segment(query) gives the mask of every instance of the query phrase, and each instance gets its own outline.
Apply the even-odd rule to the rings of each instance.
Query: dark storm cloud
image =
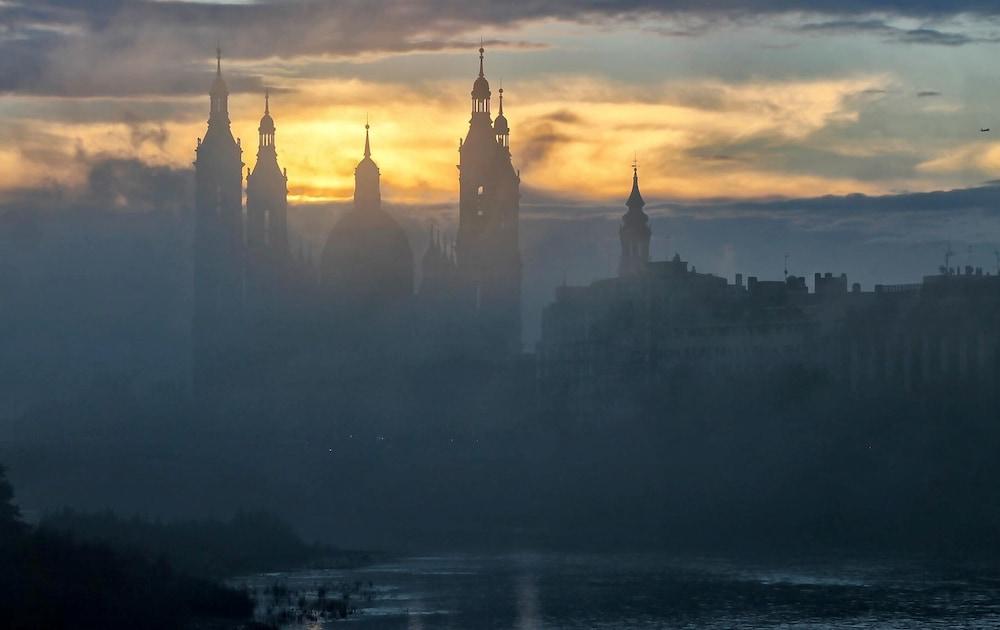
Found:
[[[807,175],[820,172],[829,177],[839,177],[864,181],[877,181],[910,176],[921,161],[920,157],[903,150],[892,152],[885,151],[866,156],[843,152],[826,147],[821,143],[800,143],[785,141],[776,136],[763,134],[745,139],[713,143],[692,147],[684,151],[685,157],[696,160],[706,169],[714,166],[726,167],[733,162],[751,164],[755,170],[765,172]],[[674,149],[665,149],[657,158],[665,162],[675,159]]]
[[[833,195],[811,198],[786,198],[755,200],[718,199],[693,202],[647,199],[646,211],[652,216],[673,220],[716,221],[752,221],[760,225],[794,224],[799,229],[814,231],[842,230],[847,226],[860,238],[880,237],[906,241],[913,233],[938,230],[941,226],[958,218],[976,217],[999,230],[988,234],[984,224],[982,238],[1000,240],[1000,182],[992,182],[977,187],[940,191],[872,196],[860,194]],[[617,219],[624,210],[624,197],[621,204],[563,203],[558,199],[529,191],[525,192],[521,213],[525,221],[539,220],[548,221],[556,220]]]
[[[842,220],[849,220],[872,225],[884,225],[885,220],[892,219],[902,232],[906,229],[905,221],[923,220],[938,221],[964,214],[980,214],[1000,218],[1000,185],[992,183],[981,186],[954,190],[875,196],[861,194],[831,195],[813,198],[762,200],[719,200],[697,203],[653,203],[646,207],[652,212],[665,212],[675,215],[688,215],[707,219],[740,216],[813,223],[817,226],[831,225]]]
[[[525,137],[522,141],[522,145],[518,153],[519,160],[523,169],[529,169],[534,165],[544,161],[555,147],[569,143],[573,138],[567,134],[558,132],[553,125],[546,123],[533,126],[526,126]]]
[[[213,47],[220,42],[228,59],[294,58],[309,55],[355,56],[360,54],[447,50],[476,47],[481,32],[537,19],[551,18],[590,22],[620,19],[669,18],[677,23],[667,28],[671,35],[696,35],[715,19],[748,19],[785,13],[827,15],[838,19],[808,24],[802,28],[813,32],[852,31],[876,32],[895,42],[956,46],[979,41],[967,35],[924,28],[903,30],[883,21],[862,17],[874,13],[938,19],[966,13],[993,17],[1000,14],[1000,5],[981,1],[823,0],[806,4],[789,0],[627,0],[618,3],[605,0],[536,0],[514,4],[483,0],[402,0],[326,2],[298,0],[229,4],[127,0],[16,0],[0,5],[0,91],[73,96],[202,93]],[[233,91],[260,89],[259,79],[231,67],[229,75]],[[537,44],[490,40],[491,45],[523,47]]]
[[[960,33],[946,32],[926,27],[910,29],[896,27],[881,19],[843,19],[801,25],[798,30],[807,33],[834,34],[874,34],[882,37],[890,43],[952,46],[959,46],[976,43],[996,42],[996,38],[979,38]]]

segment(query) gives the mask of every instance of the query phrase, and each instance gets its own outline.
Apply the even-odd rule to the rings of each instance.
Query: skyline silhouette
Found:
[[[808,9],[773,0],[498,3],[124,0],[10,0],[0,7],[0,377],[0,531],[0,582],[28,590],[0,589],[0,624],[13,613],[19,627],[136,627],[144,610],[157,627],[290,630],[349,616],[366,627],[753,627],[764,625],[983,627],[996,620],[1000,458],[1000,146],[989,131],[1000,84],[990,69],[1000,10],[962,1],[815,3]]]

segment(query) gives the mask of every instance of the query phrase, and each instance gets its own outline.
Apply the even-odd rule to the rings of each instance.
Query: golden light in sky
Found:
[[[488,49],[485,72],[492,83],[494,114],[500,82],[504,83],[513,157],[527,194],[618,207],[628,188],[629,163],[638,158],[645,196],[652,200],[750,199],[856,193],[877,194],[967,186],[989,179],[1000,167],[1000,145],[968,131],[990,124],[980,112],[989,111],[983,96],[956,94],[955,78],[944,72],[966,49],[922,49],[921,63],[893,54],[898,48],[857,39],[804,37],[777,25],[708,32],[697,38],[676,38],[623,21],[610,26],[570,25],[549,19],[499,29],[507,43]],[[352,194],[353,169],[361,154],[365,119],[371,120],[373,153],[382,170],[385,200],[400,204],[454,204],[458,140],[468,128],[470,87],[476,71],[476,52],[451,43],[430,46],[411,44],[413,50],[271,56],[259,60],[224,57],[223,68],[233,90],[230,106],[233,134],[241,138],[247,166],[253,167],[264,88],[271,87],[280,165],[288,170],[291,203],[300,205],[345,200]],[[111,157],[137,159],[147,164],[189,168],[207,116],[212,58],[148,73],[171,46],[171,33],[161,32],[147,42],[140,55],[115,57],[84,81],[80,64],[68,51],[55,60],[52,81],[72,75],[54,88],[82,95],[10,93],[0,103],[12,140],[0,147],[0,191],[51,186],[70,191],[85,185],[90,161]],[[854,47],[836,58],[829,55],[845,40]],[[204,86],[178,74],[182,70],[204,78]],[[80,56],[98,46],[86,40]],[[881,64],[859,63],[857,59],[881,59]]]

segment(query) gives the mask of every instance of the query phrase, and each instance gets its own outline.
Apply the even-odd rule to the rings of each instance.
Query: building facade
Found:
[[[849,288],[846,275],[816,274],[811,292],[804,277],[788,276],[781,280],[762,280],[737,274],[733,283],[715,275],[699,273],[676,255],[669,261],[647,262],[649,233],[635,174],[621,230],[620,276],[577,287],[558,287],[554,301],[543,311],[542,334],[536,352],[538,376],[544,389],[584,401],[644,388],[655,389],[690,378],[721,384],[735,378],[769,385],[806,375],[860,396],[910,395],[918,391],[970,390],[977,396],[993,395],[1000,373],[1000,278],[976,269],[945,269],[915,285],[879,286],[866,293],[857,283]]]

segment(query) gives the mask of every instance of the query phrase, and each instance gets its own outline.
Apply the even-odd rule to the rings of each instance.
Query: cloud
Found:
[[[963,33],[947,32],[925,27],[917,28],[902,28],[891,24],[881,19],[840,19],[828,21],[802,24],[797,27],[798,32],[821,34],[872,34],[880,36],[889,43],[949,46],[953,47],[976,43],[994,43],[998,41],[995,37],[974,37]]]
[[[720,22],[746,22],[777,16],[825,15],[836,19],[801,25],[803,33],[870,32],[899,43],[959,46],[991,39],[926,27],[902,28],[867,15],[909,16],[933,20],[968,14],[999,16],[1000,7],[973,0],[946,2],[939,0],[872,0],[797,2],[790,0],[548,0],[512,4],[485,0],[352,0],[334,3],[309,0],[226,3],[138,0],[8,0],[0,4],[0,92],[70,96],[176,94],[202,93],[210,72],[212,51],[220,42],[230,65],[230,87],[235,91],[259,91],[262,80],[246,62],[301,59],[310,57],[355,58],[359,56],[474,49],[482,32],[503,31],[533,23],[556,20],[584,23],[605,23],[615,21],[666,22],[642,27],[672,37],[698,36]],[[538,42],[491,37],[488,46],[520,50],[540,47]]]
[[[957,173],[973,174],[982,177],[987,177],[995,174],[1000,166],[1000,144],[993,142],[974,142],[951,148],[939,155],[921,162],[917,167],[920,172],[928,174]]]
[[[11,212],[19,213],[27,211],[44,213],[75,212],[164,212],[185,213],[190,211],[193,201],[193,171],[144,163],[140,160],[102,156],[89,156],[81,154],[77,158],[87,164],[85,178],[83,185],[69,187],[57,184],[18,188],[5,191],[0,198],[0,214]]]
[[[994,213],[1000,216],[1000,184],[988,184],[982,186],[950,190],[882,195],[851,194],[847,195],[829,195],[807,198],[759,200],[712,200],[701,202],[666,202],[650,204],[646,210],[695,215],[704,218],[727,216],[747,216],[776,218],[787,217],[809,217],[840,218],[848,216],[877,218],[889,215],[943,214],[974,211]]]

